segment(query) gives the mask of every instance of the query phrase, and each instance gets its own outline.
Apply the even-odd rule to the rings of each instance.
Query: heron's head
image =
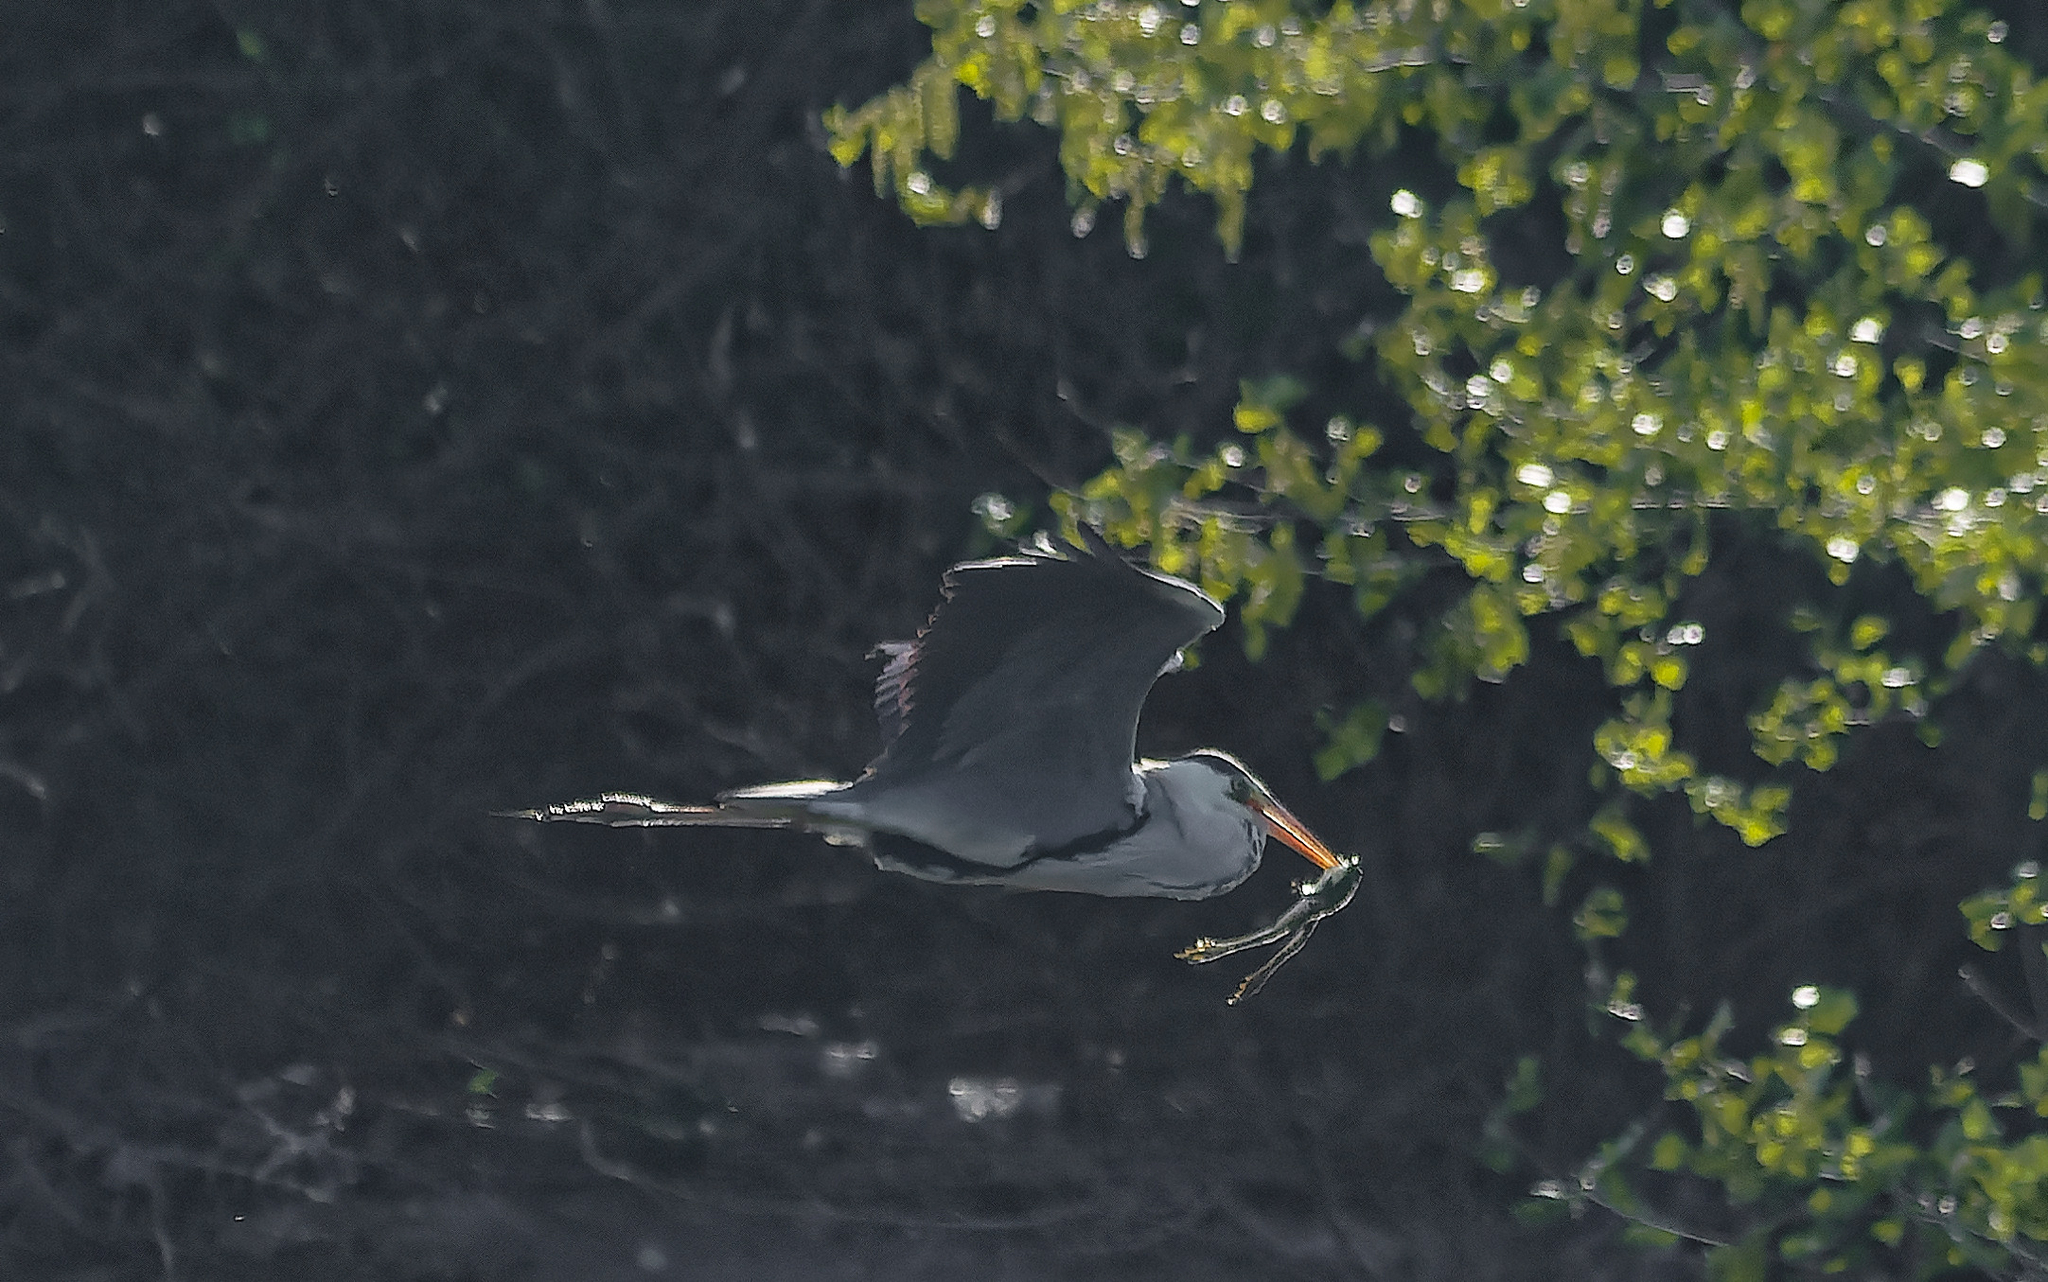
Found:
[[[1190,754],[1189,759],[1203,764],[1222,778],[1229,800],[1263,819],[1268,832],[1321,868],[1328,869],[1338,865],[1340,858],[1276,799],[1267,787],[1240,762],[1229,754],[1213,749],[1203,749]]]

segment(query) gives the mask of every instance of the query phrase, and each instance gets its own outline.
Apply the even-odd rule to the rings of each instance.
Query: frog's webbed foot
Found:
[[[1267,960],[1243,980],[1226,1002],[1231,1005],[1239,1004],[1262,990],[1266,983],[1278,969],[1305,947],[1320,918],[1312,917],[1294,931]]]
[[[1343,909],[1353,899],[1361,879],[1358,858],[1346,855],[1336,866],[1297,886],[1298,899],[1271,924],[1239,936],[1222,939],[1203,938],[1175,955],[1192,964],[1204,964],[1254,948],[1278,944],[1278,950],[1242,982],[1228,1000],[1233,1006],[1258,993],[1277,970],[1303,949],[1317,926],[1324,919]]]
[[[1175,955],[1193,964],[1203,964],[1246,951],[1278,943],[1296,934],[1313,929],[1313,902],[1303,897],[1291,905],[1271,924],[1241,935],[1220,939],[1205,937]]]

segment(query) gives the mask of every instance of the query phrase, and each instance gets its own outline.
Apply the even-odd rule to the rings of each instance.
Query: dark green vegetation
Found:
[[[1643,976],[1626,964],[1629,907],[1613,865],[1643,865],[1659,846],[1643,829],[1672,793],[1755,848],[1785,834],[1797,778],[1834,767],[1855,728],[1910,721],[1935,746],[1960,685],[2002,661],[2048,666],[2039,602],[2048,574],[2048,307],[2038,246],[2048,195],[2048,92],[1998,16],[1938,0],[1499,3],[1017,3],[959,0],[923,6],[933,51],[902,88],[827,118],[841,162],[870,158],[875,184],[921,221],[997,220],[1000,192],[934,176],[961,146],[955,85],[1056,131],[1080,233],[1103,201],[1121,201],[1128,252],[1147,256],[1146,211],[1178,185],[1213,196],[1223,250],[1238,255],[1259,153],[1348,158],[1326,181],[1354,201],[1338,228],[1402,300],[1346,299],[1328,341],[1370,390],[1299,378],[1300,356],[1243,383],[1231,441],[1120,435],[1115,465],[1054,506],[1151,547],[1155,561],[1244,600],[1252,654],[1293,615],[1308,573],[1351,588],[1362,621],[1427,619],[1397,667],[1420,696],[1455,700],[1532,662],[1536,642],[1566,640],[1607,678],[1583,818],[1508,813],[1473,849],[1538,870],[1546,903],[1573,896],[1594,1009],[1618,1021],[1623,1045],[1664,1070],[1673,1111],[1636,1117],[1569,1180],[1536,1185],[1560,1209],[1596,1204],[1631,1220],[1649,1240],[1697,1240],[1718,1277],[1762,1277],[1774,1261],[1818,1272],[2048,1269],[2048,1048],[2048,978],[2039,862],[2020,850],[2009,883],[1962,905],[1980,947],[2023,932],[2029,1015],[1971,970],[1971,990],[2011,1027],[1997,1066],[1934,1068],[1928,1085],[1887,1080],[1855,1046],[1853,992],[1803,983],[1763,1054],[1731,1055],[1736,1018],[1726,1001],[1708,1022],[1637,1000]],[[1710,585],[1731,545],[1781,557],[1784,599],[1722,651]],[[1318,772],[1330,779],[1378,755],[1388,708],[1373,696],[1329,718]],[[1508,1117],[1540,1107],[1539,1061],[1524,1060],[1493,1132],[1501,1170],[1517,1165]],[[1704,1220],[1665,1213],[1639,1177],[1652,1172],[1673,1196],[1718,1183],[1731,1207]],[[1734,699],[1748,708],[1748,759],[1714,751]],[[2048,768],[2032,773],[2031,821],[2048,819]],[[1806,637],[1760,655],[1771,631]]]
[[[920,230],[833,163],[822,117],[914,73],[931,33],[871,4],[51,5],[9,20],[0,134],[0,1274],[12,1277],[1674,1277],[1706,1268],[1696,1244],[1631,1245],[1657,1223],[1766,1250],[1869,1251],[1862,1275],[1907,1276],[1959,1239],[2003,1272],[1984,1171],[2028,1159],[2036,1013],[2022,947],[1985,955],[1955,905],[1971,895],[1984,939],[2027,934],[2044,690],[2028,652],[2040,578],[2016,483],[2035,430],[1970,398],[2040,396],[2026,161],[2001,152],[1977,189],[1902,136],[1889,156],[1835,115],[1837,201],[1886,225],[1885,247],[1818,226],[1798,253],[1772,230],[1807,202],[1785,161],[1758,165],[1750,299],[1690,256],[1743,175],[1731,163],[1686,207],[1697,155],[1626,131],[1688,99],[1634,73],[1727,71],[1722,46],[1672,52],[1673,12],[1581,9],[1610,134],[1560,96],[1553,137],[1513,168],[1526,116],[1493,107],[1471,124],[1498,178],[1462,183],[1461,102],[1498,93],[1470,60],[1402,64],[1367,111],[1350,165],[1262,135],[1244,150],[1242,228],[1216,240],[1216,203],[1137,171],[1145,260],[1108,234],[1074,238],[1054,131],[1000,125],[963,93],[957,158],[928,189],[1001,188],[1000,226]],[[1359,899],[1245,1007],[1172,950],[1270,917],[1287,899],[1283,861],[1213,904],[1126,904],[926,887],[798,838],[510,830],[483,812],[619,787],[690,799],[736,783],[856,770],[873,749],[867,647],[918,625],[945,563],[993,545],[970,505],[1022,532],[1055,491],[1083,493],[1115,533],[1237,595],[1250,614],[1154,696],[1144,749],[1231,748],[1366,872]],[[1773,1170],[1746,1130],[1704,1136],[1686,1082],[1793,1125]],[[1928,579],[1895,502],[1973,567],[2011,530],[1997,576]],[[1869,298],[1824,288],[1897,242],[1941,257]],[[1716,408],[1757,486],[1705,501],[1718,450],[1678,429]],[[1909,1159],[1872,1186],[1817,1177],[1861,1132]],[[1876,437],[1925,420],[1871,491],[1827,489]],[[1567,146],[1638,150],[1579,189],[1552,168]],[[1652,398],[1691,333],[1703,380],[1682,412]],[[1747,436],[1743,388],[1777,428],[1796,402],[1831,429]],[[1991,67],[1987,33],[1942,19],[1938,47]],[[1957,1208],[1914,1211],[1946,1143]],[[2014,16],[2000,57],[2041,66],[2041,35]],[[1682,489],[1699,507],[1599,506],[1602,496]],[[1729,354],[1782,337],[1784,384]],[[1540,1179],[1561,1191],[1554,1222],[1512,1214]],[[1759,848],[1693,809],[1786,828]],[[1667,774],[1632,779],[1665,718]],[[1611,271],[1625,234],[1668,256]],[[1566,242],[1610,194],[1609,236]],[[1536,559],[1525,550],[1547,514],[1571,517]],[[1759,759],[1750,714],[1787,752]],[[1624,329],[1591,324],[1609,289]]]

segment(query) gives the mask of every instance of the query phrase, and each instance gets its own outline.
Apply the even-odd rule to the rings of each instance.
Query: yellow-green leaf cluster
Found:
[[[1735,1022],[1726,1006],[1697,1034],[1660,1034],[1633,1009],[1626,1045],[1664,1072],[1667,1098],[1682,1106],[1689,1121],[1659,1135],[1645,1164],[1654,1171],[1687,1173],[1719,1183],[1737,1206],[1750,1207],[1769,1225],[1712,1252],[1714,1267],[1727,1275],[1763,1277],[1771,1257],[1828,1274],[1873,1266],[1906,1244],[1931,1263],[2006,1271],[2017,1248],[2028,1259],[2048,1237],[2048,1137],[2027,1129],[2027,1120],[2048,1116],[2048,1051],[2019,1067],[2019,1089],[1986,1096],[1968,1064],[1932,1071],[1924,1099],[1869,1082],[1866,1067],[1847,1073],[1841,1038],[1858,1010],[1853,994],[1811,984],[1793,990],[1792,1017],[1771,1030],[1766,1049],[1740,1058],[1724,1048]]]

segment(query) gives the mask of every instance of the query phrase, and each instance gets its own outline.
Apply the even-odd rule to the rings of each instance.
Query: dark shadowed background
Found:
[[[1278,856],[1241,891],[1208,904],[1134,903],[930,887],[800,836],[522,828],[487,813],[620,787],[690,800],[745,782],[856,772],[873,751],[870,645],[915,631],[949,562],[993,548],[969,507],[984,492],[1033,508],[1106,464],[1112,423],[1209,440],[1227,429],[1239,378],[1291,370],[1363,414],[1391,412],[1335,348],[1356,317],[1393,305],[1362,244],[1398,174],[1289,160],[1261,173],[1243,262],[1225,265],[1202,204],[1169,199],[1138,263],[1110,229],[1076,239],[1047,135],[970,123],[968,149],[1009,195],[1001,229],[920,231],[824,154],[818,112],[891,84],[925,48],[906,4],[640,0],[11,5],[0,60],[0,1275],[27,1278],[1666,1278],[1694,1272],[1691,1256],[1630,1248],[1611,1219],[1522,1228],[1513,1204],[1655,1104],[1659,1083],[1591,1030],[1579,947],[1529,875],[1470,853],[1482,829],[1580,820],[1603,683],[1549,636],[1508,684],[1440,708],[1405,695],[1403,617],[1364,624],[1320,592],[1257,666],[1229,626],[1154,696],[1140,738],[1148,753],[1226,746],[1370,874],[1363,894],[1254,1003],[1224,1006],[1238,969],[1188,970],[1171,952],[1277,912],[1301,866]],[[1755,852],[1667,810],[1627,948],[1660,1010],[1730,995],[1760,1029],[1795,981],[1851,984],[1865,996],[1862,1047],[1914,1081],[1929,1059],[2010,1056],[2014,1044],[1953,979],[1970,952],[1953,905],[2022,856],[2025,777],[2042,752],[2037,678],[1987,658],[1959,699],[1941,755],[1884,726],[1799,798],[1794,837]],[[1721,645],[1771,645],[1793,563],[1762,543],[1718,558],[1694,605]],[[1407,721],[1372,767],[1319,784],[1315,717],[1375,692]],[[1484,1121],[1521,1054],[1545,1056],[1549,1098],[1517,1127],[1523,1165],[1497,1176],[1477,1160]],[[1758,690],[1693,683],[1691,713],[1735,727]]]

